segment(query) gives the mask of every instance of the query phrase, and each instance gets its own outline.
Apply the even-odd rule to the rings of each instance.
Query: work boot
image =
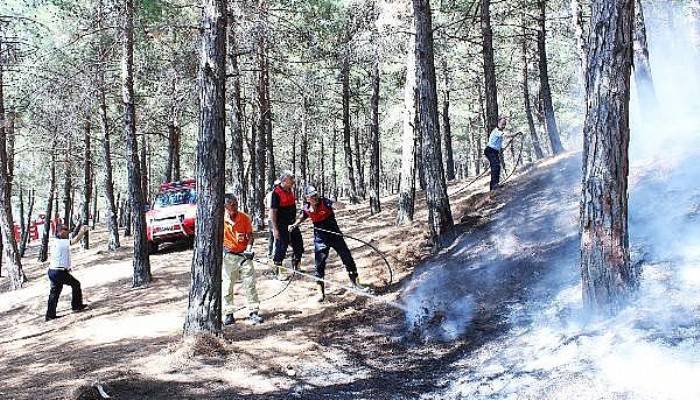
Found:
[[[302,260],[292,260],[292,267],[293,271],[298,272],[303,272],[300,267],[301,261]]]
[[[45,316],[45,321],[47,321],[47,322],[52,320],[57,319],[62,317],[62,315],[58,315],[48,316],[49,315]]]
[[[89,307],[88,306],[87,304],[82,304],[75,308],[71,311],[76,312],[80,312],[85,310]]]
[[[258,313],[258,311],[255,311],[251,312],[248,319],[251,325],[256,325],[261,323],[265,321],[264,320]]]
[[[360,291],[365,292],[370,292],[370,288],[359,283],[358,278],[357,276],[350,276],[350,280],[353,288]]]
[[[224,321],[224,325],[231,325],[235,323],[235,319],[233,314],[227,314],[225,317]]]
[[[318,282],[318,293],[316,297],[317,302],[321,303],[322,302],[325,300],[325,287],[324,282]]]

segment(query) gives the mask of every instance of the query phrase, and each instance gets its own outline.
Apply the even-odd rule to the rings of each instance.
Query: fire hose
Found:
[[[260,303],[268,301],[280,295],[286,291],[297,276],[301,276],[306,277],[314,281],[326,283],[339,287],[353,293],[364,296],[371,297],[371,293],[366,292],[352,287],[343,285],[336,282],[332,281],[302,272],[295,268],[290,268],[283,265],[278,265],[272,264],[267,260],[255,258],[253,253],[248,253],[244,255],[246,260],[250,260],[274,269],[280,268],[292,273],[290,277],[282,288],[272,295],[261,300]],[[366,241],[341,233],[314,227],[315,230],[343,237],[357,241],[369,247],[381,257],[386,265],[389,275],[389,280],[386,286],[390,286],[393,282],[393,271],[385,255],[373,245]],[[235,310],[240,311],[247,307],[240,307]]]

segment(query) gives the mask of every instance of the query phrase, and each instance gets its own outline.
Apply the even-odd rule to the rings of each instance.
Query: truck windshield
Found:
[[[154,204],[154,209],[160,209],[172,206],[186,204],[196,204],[196,189],[182,189],[184,190],[169,191],[158,194],[155,199]]]

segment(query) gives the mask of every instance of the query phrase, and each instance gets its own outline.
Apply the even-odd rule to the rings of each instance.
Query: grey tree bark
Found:
[[[416,84],[415,41],[415,36],[411,34],[408,42],[406,60],[406,75],[404,91],[404,102],[403,121],[401,147],[401,169],[399,187],[399,193],[397,217],[397,225],[402,225],[407,224],[413,221],[415,205],[416,155],[416,151],[415,128],[414,124],[416,111],[415,106],[416,102],[415,95]]]
[[[195,248],[192,261],[189,303],[184,331],[188,335],[204,332],[217,334],[221,332],[221,276],[223,245],[223,224],[225,173],[225,143],[226,29],[226,0],[204,0],[202,14],[201,57],[199,70],[200,94],[200,122],[197,145],[197,210]]]
[[[444,69],[444,89],[443,96],[442,119],[443,123],[442,138],[443,153],[445,157],[445,166],[446,178],[449,182],[455,179],[455,165],[452,141],[452,134],[450,116],[450,74],[445,62]]]
[[[632,41],[633,37],[634,0],[594,0],[592,4],[591,26],[586,83],[587,108],[584,130],[582,196],[581,201],[581,272],[584,304],[598,313],[610,313],[620,308],[628,295],[638,284],[637,273],[630,263],[628,223],[628,174],[629,170],[628,151],[630,134],[629,121],[630,78],[633,57]]]
[[[380,153],[379,128],[379,112],[380,90],[379,53],[376,47],[374,57],[372,68],[372,92],[370,100],[371,117],[370,130],[370,144],[371,148],[370,163],[370,211],[373,216],[381,211],[380,196],[380,166],[381,162]]]
[[[343,141],[345,157],[344,156],[347,179],[350,187],[350,204],[356,204],[359,202],[358,195],[358,191],[355,179],[355,174],[353,166],[353,159],[351,141],[350,112],[350,72],[349,49],[344,48],[341,63],[342,104],[343,134]]]
[[[139,154],[136,133],[134,90],[133,52],[134,48],[134,0],[125,0],[124,4],[123,35],[124,33],[122,63],[122,96],[124,115],[124,135],[126,139],[128,179],[129,186],[130,220],[126,221],[128,231],[133,224],[134,249],[133,254],[133,287],[140,287],[147,286],[152,279],[146,234],[146,224],[144,210],[144,197],[142,191],[142,184],[141,171],[139,165]]]
[[[426,173],[426,196],[430,233],[432,242],[435,248],[440,248],[453,239],[453,222],[445,180],[441,152],[436,83],[434,61],[432,20],[429,0],[413,0],[414,13],[416,32],[416,82],[418,90],[420,122],[420,132],[422,139],[422,160]]]
[[[21,288],[26,279],[14,235],[13,222],[11,207],[11,179],[10,175],[11,167],[11,163],[8,159],[7,146],[7,131],[4,123],[7,116],[5,112],[4,102],[3,79],[3,69],[0,64],[0,201],[0,230],[2,245],[2,256],[7,265],[7,269],[11,290],[16,290]]]

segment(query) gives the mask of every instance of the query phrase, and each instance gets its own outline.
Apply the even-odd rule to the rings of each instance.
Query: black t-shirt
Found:
[[[277,209],[278,211],[277,217],[278,225],[290,225],[294,223],[297,215],[296,204],[290,206],[280,207],[281,200],[279,195],[273,190],[271,194],[270,207],[272,209]]]

